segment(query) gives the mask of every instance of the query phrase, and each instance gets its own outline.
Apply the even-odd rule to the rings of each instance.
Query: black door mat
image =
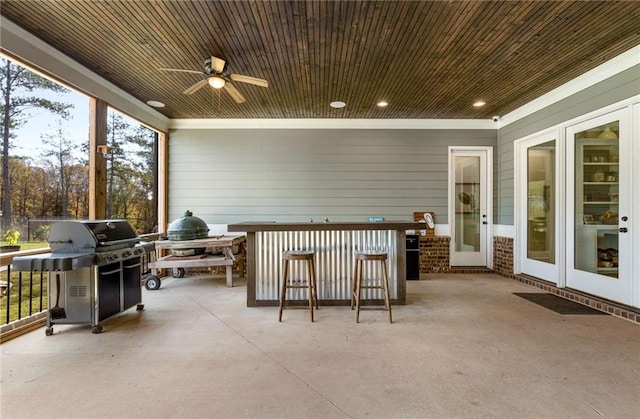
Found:
[[[512,293],[515,295],[553,311],[559,314],[588,315],[607,315],[609,314],[581,304],[547,293]]]

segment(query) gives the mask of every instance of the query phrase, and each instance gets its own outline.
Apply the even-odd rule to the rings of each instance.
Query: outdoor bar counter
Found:
[[[391,304],[406,304],[406,249],[405,236],[407,230],[417,230],[424,228],[424,224],[408,221],[380,221],[378,222],[245,222],[228,225],[228,232],[246,232],[247,306],[277,306],[279,298],[279,286],[282,275],[282,252],[286,250],[310,250],[314,252],[318,293],[318,301],[320,305],[349,305],[354,269],[354,251],[386,251],[388,255],[388,269]],[[365,264],[364,278],[379,278],[381,274],[380,264]],[[294,263],[291,269],[292,276],[301,279],[306,279],[305,267],[303,263]],[[374,300],[383,298],[379,290],[365,290],[364,298]],[[306,300],[306,290],[296,290],[300,295],[293,295],[293,299]]]

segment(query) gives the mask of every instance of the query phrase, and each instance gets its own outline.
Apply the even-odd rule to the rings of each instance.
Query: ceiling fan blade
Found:
[[[217,73],[222,73],[224,69],[225,64],[225,60],[212,56],[211,59],[211,66],[213,71]]]
[[[224,87],[223,87],[229,94],[236,103],[240,104],[246,101],[246,100],[238,90],[230,83],[226,83]]]
[[[166,68],[159,68],[160,71],[182,72],[188,73],[199,74],[201,75],[204,74],[202,71],[190,70],[186,69]]]
[[[230,74],[230,78],[234,81],[251,84],[256,85],[263,87],[268,87],[268,81],[263,79],[248,76],[244,75],[234,74]]]
[[[207,79],[204,79],[196,83],[184,91],[183,93],[187,95],[190,95],[194,93],[206,85],[208,84]]]

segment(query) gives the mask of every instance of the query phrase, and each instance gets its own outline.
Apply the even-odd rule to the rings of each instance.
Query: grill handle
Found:
[[[135,263],[137,264],[127,265],[122,266],[126,269],[131,269],[141,266],[141,263]]]
[[[135,237],[134,238],[130,238],[117,240],[109,241],[102,241],[98,242],[99,245],[103,247],[107,247],[119,245],[124,244],[134,244],[138,242],[139,238]]]
[[[113,270],[105,272],[99,272],[100,275],[104,276],[113,274],[119,272],[121,272],[121,269],[119,268]]]

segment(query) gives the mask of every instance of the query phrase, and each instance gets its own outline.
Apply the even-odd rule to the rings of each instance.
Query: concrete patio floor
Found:
[[[519,282],[490,274],[431,274],[407,283],[408,304],[393,307],[394,324],[389,324],[384,311],[363,311],[359,325],[349,307],[320,307],[314,323],[310,323],[307,310],[285,310],[283,323],[277,323],[277,307],[246,308],[246,283],[235,279],[236,287],[226,288],[224,277],[194,276],[166,279],[158,291],[143,291],[144,312],[129,310],[102,323],[105,332],[94,336],[89,326],[56,325],[54,336],[45,336],[44,327],[1,345],[1,415],[2,419],[37,418],[449,418],[480,417],[505,418],[640,418],[640,326],[609,315],[561,315],[512,294],[516,292],[542,292]]]

